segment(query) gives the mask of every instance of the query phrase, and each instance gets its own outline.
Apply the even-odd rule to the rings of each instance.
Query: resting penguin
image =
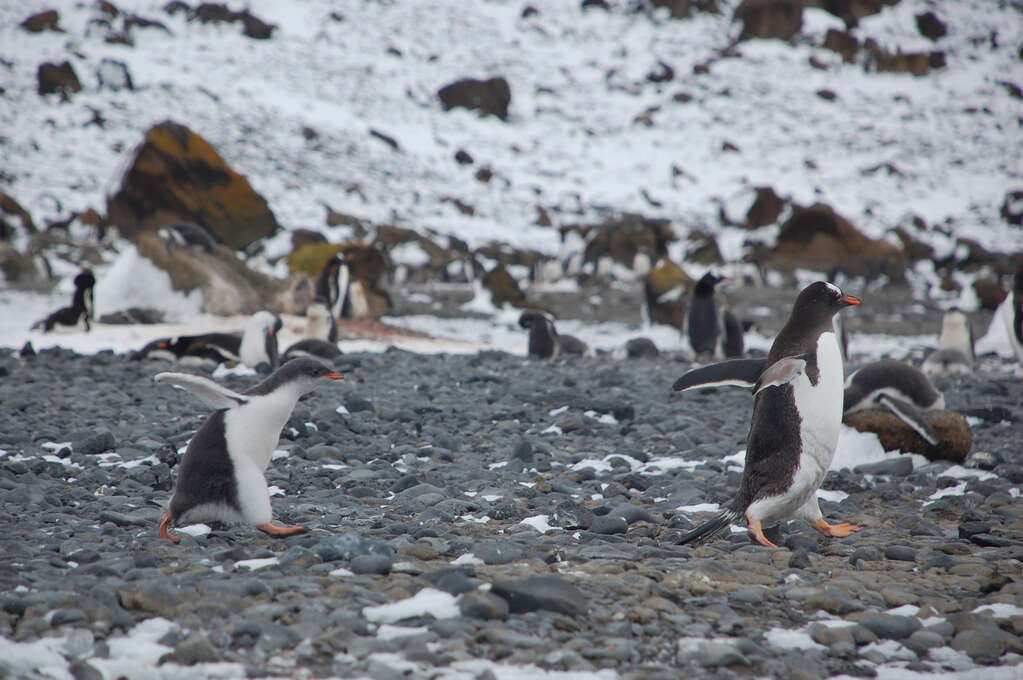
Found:
[[[157,235],[165,241],[166,252],[169,256],[175,247],[197,246],[207,253],[212,253],[214,248],[215,240],[203,226],[192,222],[184,221],[167,225],[157,230]]]
[[[1009,338],[1010,343],[1018,360],[1023,363],[1023,269],[1015,274],[1013,288],[1001,306],[1000,312]]]
[[[268,489],[264,474],[282,430],[300,397],[316,388],[324,379],[341,380],[343,376],[319,362],[308,359],[297,359],[287,363],[263,381],[241,395],[203,377],[180,373],[160,373],[155,376],[155,382],[186,388],[215,409],[192,438],[180,463],[175,490],[168,509],[160,519],[159,535],[176,543],[181,540],[167,531],[172,525],[204,521],[244,521],[273,536],[285,536],[305,531],[301,526],[284,527],[273,524]]]
[[[824,520],[815,495],[830,466],[841,427],[843,366],[832,318],[845,307],[859,304],[857,297],[845,296],[836,286],[825,282],[815,282],[799,293],[787,322],[777,335],[766,359],[732,360],[690,371],[675,382],[674,390],[726,384],[751,386],[755,399],[747,446],[745,466],[737,498],[719,515],[682,537],[680,544],[715,535],[744,515],[752,536],[762,545],[775,547],[763,534],[763,523],[795,518],[804,519],[825,536],[845,537],[860,528],[847,523],[831,525]]]
[[[253,369],[268,373],[278,364],[278,347],[276,335],[282,327],[280,318],[268,311],[254,313],[242,334],[219,332],[157,339],[149,343],[132,355],[132,359],[157,358],[169,360],[211,362],[215,364],[223,362],[240,362]]]
[[[556,330],[552,319],[544,313],[534,310],[527,310],[521,314],[518,322],[521,327],[529,330],[528,356],[542,358],[549,358],[563,354],[571,354],[586,355],[590,352],[588,346],[582,341],[572,335],[559,335]]]
[[[924,373],[915,367],[900,361],[884,359],[866,365],[851,374],[846,381],[844,396],[844,413],[873,409],[888,409],[933,446],[940,442],[940,437],[922,416],[922,411],[945,408],[944,396],[936,390]]]
[[[943,317],[937,350],[928,355],[921,366],[924,373],[931,375],[959,375],[971,372],[975,359],[973,334],[966,315],[955,307],[946,311]]]
[[[720,306],[715,296],[715,287],[728,278],[707,272],[697,283],[693,291],[685,318],[685,334],[694,353],[720,358],[741,356],[743,352],[743,328],[732,312]]]
[[[91,328],[90,323],[93,317],[93,291],[96,281],[91,270],[85,269],[77,275],[74,280],[75,289],[71,306],[62,308],[32,326],[33,330],[40,328],[45,332],[50,332],[56,327],[63,330],[83,329],[88,332]]]

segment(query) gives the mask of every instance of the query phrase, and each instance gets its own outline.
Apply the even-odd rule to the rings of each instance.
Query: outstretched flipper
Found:
[[[170,384],[187,390],[196,395],[212,408],[217,409],[235,408],[248,402],[249,398],[231,390],[209,379],[196,375],[172,372],[161,372],[154,377],[154,381],[161,384]]]
[[[788,357],[779,360],[763,371],[754,386],[753,392],[755,396],[768,387],[785,385],[789,383],[800,375],[804,374],[806,370],[806,360],[796,357]]]
[[[924,418],[922,412],[913,404],[905,400],[886,394],[880,394],[877,401],[885,406],[900,419],[916,432],[932,446],[938,445],[942,439]]]
[[[755,385],[764,369],[766,363],[765,359],[733,359],[705,366],[691,370],[676,380],[673,386],[673,391],[682,391],[690,389],[730,385],[751,388]]]
[[[680,545],[706,538],[710,538],[724,531],[733,523],[737,520],[740,515],[731,509],[720,512],[718,515],[681,537],[678,543]]]

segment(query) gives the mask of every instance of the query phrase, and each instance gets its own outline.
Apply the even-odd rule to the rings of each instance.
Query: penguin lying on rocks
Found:
[[[159,524],[159,535],[176,543],[181,540],[167,531],[172,525],[204,521],[244,521],[273,536],[287,536],[305,531],[301,526],[284,527],[273,524],[269,493],[264,473],[284,427],[300,397],[318,387],[325,379],[340,380],[344,377],[318,361],[300,358],[287,363],[259,384],[241,394],[228,389],[209,379],[189,374],[164,372],[155,376],[155,382],[177,386],[189,390],[215,409],[192,438],[180,463],[174,494]]]
[[[887,409],[914,430],[926,441],[934,447],[940,442],[940,437],[922,416],[922,411],[943,409],[945,405],[944,397],[922,371],[904,362],[888,359],[884,359],[866,365],[851,374],[846,381],[844,395],[844,413],[875,409]]]
[[[91,330],[90,323],[93,317],[93,291],[96,280],[91,270],[85,269],[77,275],[74,280],[75,290],[71,305],[60,309],[34,324],[31,328],[35,330],[40,328],[45,332],[49,332],[55,329],[62,330],[74,330],[83,329],[87,331]]]
[[[156,358],[183,361],[238,362],[259,371],[269,374],[278,363],[278,350],[277,333],[283,328],[279,316],[267,311],[260,311],[253,315],[242,334],[219,332],[157,339],[147,344],[132,355],[132,359]]]
[[[529,330],[528,356],[543,358],[549,358],[564,354],[589,355],[589,348],[582,340],[570,335],[561,335],[556,331],[553,320],[547,315],[539,311],[533,310],[527,310],[521,314],[518,322],[521,327]]]
[[[763,524],[793,518],[804,519],[825,536],[846,537],[860,528],[847,523],[831,525],[824,520],[815,495],[829,468],[837,445],[843,410],[843,364],[832,318],[844,308],[860,304],[857,298],[844,295],[835,285],[817,281],[800,291],[788,320],[775,339],[766,359],[738,359],[696,369],[682,376],[674,385],[675,390],[730,384],[751,387],[755,398],[752,419],[748,437],[745,466],[737,497],[720,514],[679,539],[683,544],[719,533],[743,516],[754,539],[764,546],[776,547],[763,533]]]
[[[924,373],[931,375],[962,375],[972,371],[975,359],[973,334],[966,315],[958,309],[953,308],[946,311],[943,316],[937,349],[926,357],[921,367]]]

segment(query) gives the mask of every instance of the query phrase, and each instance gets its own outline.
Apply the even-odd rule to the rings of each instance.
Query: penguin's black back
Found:
[[[194,507],[206,504],[225,504],[240,512],[237,483],[234,473],[234,467],[226,449],[225,408],[212,413],[192,439],[180,464],[175,491],[170,504],[171,517],[179,518]]]
[[[756,397],[748,439],[745,472],[733,509],[741,513],[757,498],[782,494],[791,486],[802,450],[800,431],[801,420],[795,404],[792,384],[769,389]]]

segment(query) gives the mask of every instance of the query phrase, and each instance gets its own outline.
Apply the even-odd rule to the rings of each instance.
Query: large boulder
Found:
[[[650,218],[634,214],[625,214],[597,224],[567,225],[559,228],[563,238],[572,232],[578,233],[586,242],[584,253],[584,262],[596,263],[605,258],[609,258],[626,267],[633,268],[636,263],[636,255],[644,255],[652,262],[667,255],[667,244],[677,238],[670,221],[666,219]]]
[[[247,179],[229,166],[209,142],[185,126],[166,120],[152,128],[147,133],[122,181],[120,189],[108,199],[107,210],[109,221],[120,228],[122,234],[134,240],[142,233],[151,231],[169,222],[188,221],[202,225],[222,243],[234,249],[243,249],[258,240],[274,233],[280,227],[265,199],[254,190]]]
[[[71,95],[82,90],[82,86],[72,65],[67,60],[57,64],[47,62],[40,65],[37,71],[37,90],[39,95],[59,94],[63,100],[69,99]]]
[[[511,98],[510,86],[504,77],[495,77],[485,80],[467,78],[456,81],[443,87],[438,91],[438,95],[445,110],[460,107],[478,111],[482,115],[494,115],[503,121],[507,120],[509,106]]]
[[[774,250],[755,252],[754,258],[763,265],[790,272],[797,268],[807,268],[828,273],[843,272],[849,275],[873,277],[884,274],[892,281],[903,281],[907,262],[906,254],[897,246],[882,240],[873,240],[863,234],[847,219],[838,214],[828,205],[816,204],[807,208],[795,207],[792,215],[781,227]]]
[[[756,38],[789,40],[800,30],[802,23],[803,0],[744,0],[734,11],[734,20],[742,22],[742,30],[738,40],[746,40]]]
[[[37,33],[47,31],[59,31],[59,11],[50,9],[30,15],[18,25],[25,30],[32,33]]]
[[[676,264],[665,257],[659,259],[648,274],[644,282],[645,301],[651,322],[669,325],[681,328],[686,296],[695,284],[694,280]]]
[[[219,244],[213,244],[210,251],[197,247],[168,248],[166,242],[154,233],[144,232],[139,234],[135,242],[139,253],[169,274],[173,289],[187,293],[199,288],[203,294],[203,312],[221,315],[250,314],[265,308],[280,313],[302,313],[308,301],[292,294],[298,287],[295,278],[284,281],[254,271],[236,257],[234,251]]]
[[[932,460],[941,460],[959,463],[964,462],[972,447],[972,432],[967,420],[961,413],[945,410],[926,411],[922,414],[924,419],[937,433],[940,439],[937,445],[932,445],[925,440],[902,420],[888,411],[876,410],[867,410],[846,414],[843,419],[844,424],[861,432],[871,432],[877,434],[883,448],[887,451],[896,451],[918,453]]]
[[[304,244],[288,256],[287,261],[290,271],[309,281],[316,281],[327,261],[336,255],[342,257],[350,270],[350,286],[357,289],[360,304],[351,308],[355,316],[378,318],[388,313],[392,307],[390,297],[383,285],[387,268],[387,262],[383,254],[375,247],[359,242],[337,244],[325,242]]]

